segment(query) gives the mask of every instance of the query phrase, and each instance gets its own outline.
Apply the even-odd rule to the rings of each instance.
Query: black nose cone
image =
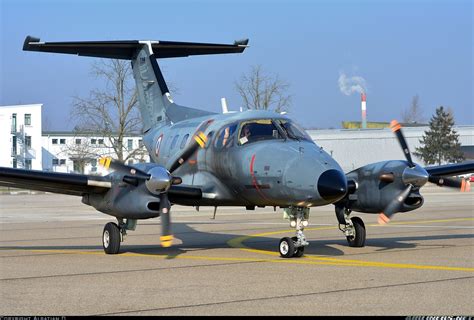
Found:
[[[332,169],[326,171],[322,173],[318,180],[317,186],[320,196],[325,200],[331,202],[335,202],[344,197],[347,191],[347,181],[345,175],[339,170]]]

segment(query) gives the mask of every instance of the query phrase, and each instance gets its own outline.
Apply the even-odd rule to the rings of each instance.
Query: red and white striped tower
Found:
[[[361,103],[362,121],[362,128],[365,129],[367,128],[366,110],[366,93],[362,92],[361,95]]]

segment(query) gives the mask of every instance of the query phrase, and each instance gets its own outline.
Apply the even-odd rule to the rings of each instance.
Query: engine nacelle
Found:
[[[109,176],[112,178],[112,188],[107,192],[103,194],[87,194],[82,197],[82,202],[92,206],[99,211],[119,218],[140,219],[154,218],[160,216],[160,199],[149,192],[145,183],[141,183],[136,186],[132,184],[123,181],[123,175],[114,173]]]
[[[346,176],[349,181],[354,181],[357,186],[353,192],[349,191],[345,198],[338,202],[338,204],[354,211],[369,213],[381,213],[387,206],[400,192],[406,188],[408,179],[413,179],[408,170],[413,170],[416,172],[417,168],[409,168],[407,161],[396,160],[394,161],[386,161],[370,164],[350,172]],[[399,212],[406,212],[420,208],[423,204],[424,200],[419,191],[419,187],[415,186],[400,208]]]

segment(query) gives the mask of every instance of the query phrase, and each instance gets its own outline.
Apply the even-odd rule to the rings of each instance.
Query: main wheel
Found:
[[[366,232],[364,222],[358,217],[352,217],[351,220],[353,224],[354,228],[355,235],[346,237],[350,247],[364,247],[365,243],[366,236]]]
[[[110,222],[105,225],[103,232],[103,247],[106,254],[116,254],[119,252],[120,248],[121,237],[120,236],[120,231],[119,227],[114,223]]]
[[[288,237],[286,237],[281,239],[279,245],[279,249],[280,255],[284,258],[290,258],[294,255],[295,251],[295,247],[293,241],[293,240]]]
[[[303,256],[304,255],[304,251],[305,247],[303,246],[299,247],[295,247],[295,251],[293,256],[298,258]],[[297,241],[297,237],[292,237],[293,243],[296,243]]]

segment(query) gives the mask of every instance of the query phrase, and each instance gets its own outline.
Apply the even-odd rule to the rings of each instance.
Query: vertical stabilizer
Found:
[[[151,128],[162,122],[166,121],[166,107],[172,103],[168,88],[157,62],[150,42],[143,42],[143,46],[139,50],[135,58],[132,59],[132,64],[133,72],[136,83],[138,94],[138,105],[141,114],[143,125],[143,131],[146,132]]]

